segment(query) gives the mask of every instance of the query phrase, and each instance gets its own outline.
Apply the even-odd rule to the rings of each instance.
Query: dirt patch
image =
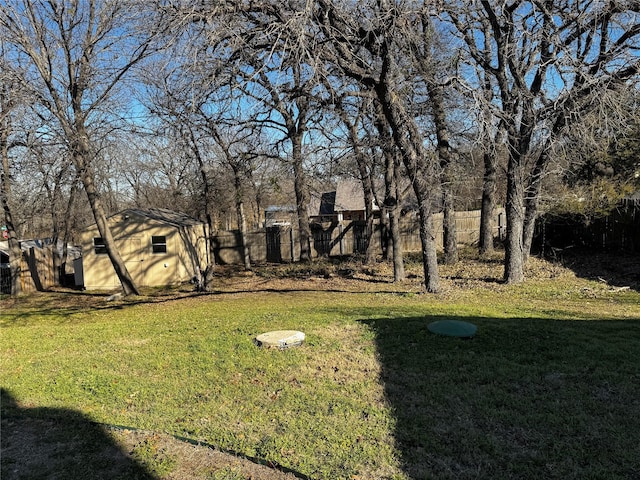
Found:
[[[59,411],[50,413],[59,418],[39,418],[46,412],[34,412],[26,414],[2,416],[2,462],[1,479],[6,480],[59,478],[150,480],[155,479],[174,480],[294,480],[301,477],[255,461],[215,449],[210,446],[197,445],[162,434],[104,427],[87,421],[80,416],[60,415]]]
[[[155,469],[154,464],[166,459],[168,472],[156,472],[162,479],[189,480],[213,479],[228,480],[293,480],[300,478],[293,473],[283,471],[274,466],[264,465],[258,460],[253,460],[218,450],[210,446],[196,445],[167,435],[145,432],[118,429],[111,430],[111,434],[128,455],[144,464],[148,462],[150,471]],[[155,456],[144,461],[144,454]],[[151,453],[138,454],[139,451]]]

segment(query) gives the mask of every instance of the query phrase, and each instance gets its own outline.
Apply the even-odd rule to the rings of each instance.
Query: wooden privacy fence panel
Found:
[[[631,205],[622,206],[607,216],[594,219],[586,223],[582,217],[562,217],[544,216],[538,219],[534,241],[534,247],[543,254],[553,254],[567,248],[584,247],[596,250],[621,250],[629,253],[640,252],[640,205]]]
[[[242,244],[239,230],[219,232],[211,236],[212,252],[215,258],[215,262],[219,264],[244,264],[241,247]],[[247,233],[247,247],[249,250],[249,255],[252,262],[261,263],[267,261],[267,237],[265,229]]]
[[[46,290],[55,285],[54,265],[53,256],[53,249],[50,245],[46,247],[40,248],[31,247],[23,253],[21,282],[23,292]]]
[[[312,224],[310,243],[312,256],[339,256],[363,253],[366,242],[365,223],[360,221],[349,222],[321,223]],[[273,262],[294,262],[299,260],[300,250],[298,228],[289,225],[272,227],[249,233],[247,242],[252,263]],[[241,240],[239,231],[218,232],[212,236],[212,248],[217,264],[242,264]],[[455,212],[458,243],[472,245],[478,243],[480,226],[480,210],[474,211]],[[418,220],[414,217],[404,217],[400,225],[404,251],[408,252],[421,251]],[[504,238],[506,222],[503,209],[497,209],[493,220],[495,237]],[[435,214],[434,219],[438,247],[443,248],[443,214]],[[372,241],[374,250],[382,251],[381,243],[382,227],[376,219]]]
[[[472,211],[467,211],[455,212],[456,231],[458,244],[467,245],[473,245],[477,244],[479,240],[481,212],[479,209]],[[404,250],[408,252],[420,251],[422,247],[419,232],[419,222],[417,218],[402,218],[400,224]],[[493,225],[494,236],[503,240],[506,233],[506,218],[504,209],[497,209],[494,214]],[[444,233],[443,222],[444,216],[441,212],[433,216],[434,228],[436,236],[436,243],[438,248],[442,249],[444,245]]]
[[[456,233],[459,244],[466,245],[473,245],[477,244],[480,238],[480,210],[472,210],[463,212],[455,212],[456,224]],[[420,241],[420,227],[416,218],[401,220],[400,227],[403,237],[405,251],[409,252],[418,251],[422,249]],[[503,240],[506,233],[506,226],[507,222],[504,209],[500,208],[494,212],[493,225],[493,236]],[[433,225],[436,236],[436,243],[439,248],[444,248],[444,230],[443,223],[445,214],[437,213],[433,216]]]
[[[21,291],[26,293],[46,290],[55,285],[55,280],[53,256],[53,249],[50,245],[42,248],[32,247],[22,251],[20,280],[19,279]],[[2,268],[0,273],[2,277],[1,282],[1,287],[2,293],[11,293],[11,274],[8,266]]]

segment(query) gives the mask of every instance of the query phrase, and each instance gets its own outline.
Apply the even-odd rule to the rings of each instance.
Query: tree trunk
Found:
[[[9,179],[3,167],[2,175],[2,205],[4,213],[4,222],[6,229],[6,233],[8,236],[9,258],[10,280],[11,287],[10,292],[11,295],[18,295],[22,293],[21,276],[21,269],[22,253],[19,240],[18,240],[9,203]],[[3,159],[3,165],[4,167],[4,157]]]
[[[63,245],[61,259],[60,272],[61,278],[66,278],[68,258],[68,245],[71,235],[71,222],[73,207],[77,191],[78,173],[77,171],[70,187],[69,196],[67,203],[65,217],[63,221]]]
[[[486,255],[494,252],[493,218],[495,210],[495,197],[497,178],[496,157],[491,155],[485,151],[483,155],[484,170],[481,211],[479,245],[479,251],[480,255]]]
[[[446,119],[446,113],[444,107],[444,98],[441,86],[429,81],[428,86],[433,119],[436,129],[437,151],[441,169],[440,176],[441,189],[443,197],[443,227],[444,237],[443,241],[444,251],[444,263],[449,264],[453,264],[458,261],[457,238],[453,189],[453,176],[451,172],[452,164],[452,155]]]
[[[523,243],[525,218],[525,187],[526,161],[533,135],[534,115],[531,108],[525,108],[521,120],[519,127],[509,126],[510,131],[507,135],[507,140],[509,155],[507,174],[507,199],[506,203],[507,229],[505,249],[505,271],[504,278],[507,283],[520,283],[525,280],[524,269],[526,257]]]
[[[374,263],[375,261],[376,254],[373,247],[374,221],[373,211],[372,207],[368,207],[369,212],[366,213],[365,226],[365,259],[364,263],[368,265]],[[369,197],[368,201],[372,204],[374,195],[370,194],[365,196],[365,201],[367,201],[367,197]]]
[[[248,246],[247,234],[246,219],[244,211],[244,204],[242,201],[238,201],[236,205],[237,212],[238,216],[239,228],[241,239],[241,245],[244,268],[247,270],[251,270],[250,252]]]
[[[399,282],[405,280],[405,273],[403,257],[403,249],[399,226],[400,214],[400,200],[397,185],[397,169],[394,152],[389,144],[385,142],[384,152],[385,156],[385,191],[384,212],[388,214],[389,234],[390,239],[388,249],[392,249],[392,255],[394,271],[394,282]],[[384,135],[384,126],[380,121],[378,128],[383,130]]]
[[[359,147],[356,155],[360,177],[363,187],[363,191],[365,207],[365,264],[372,264],[375,260],[375,253],[372,248],[373,226],[374,217],[373,215],[374,193],[373,180],[370,175],[363,155],[359,151]]]
[[[74,155],[74,163],[81,173],[81,179],[92,210],[98,231],[103,240],[109,258],[123,289],[124,295],[139,295],[139,291],[127,269],[125,264],[117,248],[108,224],[105,211],[100,200],[95,184],[93,170],[88,164],[86,158],[76,151]]]
[[[540,154],[537,159],[530,176],[526,191],[525,206],[525,212],[523,232],[523,246],[524,262],[528,260],[531,250],[535,228],[535,223],[538,217],[538,210],[540,191],[542,187],[542,180],[549,161],[549,151],[546,147]],[[555,124],[555,129],[560,130],[564,124],[562,119]]]
[[[54,277],[53,282],[57,285],[63,285],[63,276],[61,272],[62,266],[62,257],[58,249],[58,243],[60,239],[59,231],[58,227],[54,226],[53,230],[52,241],[52,247],[53,273]]]
[[[406,277],[405,273],[403,257],[403,248],[401,235],[400,231],[399,204],[397,204],[390,209],[389,214],[393,255],[394,277],[394,282],[399,282],[404,281]]]
[[[302,132],[298,132],[290,137],[292,144],[292,157],[294,177],[294,184],[299,231],[300,255],[300,261],[307,262],[311,261],[311,256],[310,241],[311,233],[308,213],[309,193],[303,166],[302,149]]]
[[[209,180],[205,163],[201,155],[193,130],[189,127],[190,142],[192,151],[197,161],[200,175],[203,184],[202,197],[202,202],[207,226],[205,234],[206,248],[206,252],[211,252],[211,240],[210,236],[213,231],[213,219],[211,213],[209,204],[210,190]],[[199,283],[201,291],[209,291],[213,280],[213,274],[215,267],[214,255],[208,255],[207,263],[204,272],[198,272],[200,276]]]
[[[524,252],[523,239],[524,217],[524,188],[522,180],[523,172],[523,168],[520,164],[520,159],[511,154],[509,160],[507,180],[507,200],[506,204],[507,226],[505,250],[505,266],[504,279],[508,284],[524,282]]]
[[[238,227],[240,234],[241,246],[241,250],[244,267],[247,270],[251,270],[250,256],[248,246],[247,235],[246,220],[244,210],[242,180],[240,176],[240,172],[237,164],[232,163],[232,167],[234,175],[236,206],[237,219],[238,223]]]
[[[420,222],[420,232],[426,292],[437,293],[440,289],[437,258],[437,245],[432,211],[430,206],[431,201],[430,197],[422,198],[425,195],[420,195],[416,192],[419,204]]]
[[[4,216],[4,223],[8,237],[10,280],[10,291],[11,295],[18,295],[22,293],[21,276],[21,267],[22,253],[15,229],[12,212],[10,207],[11,187],[9,159],[8,153],[9,149],[8,141],[9,139],[9,122],[7,113],[6,117],[1,119],[0,129],[0,154],[2,157],[2,167],[0,187],[1,200]]]
[[[393,250],[392,246],[390,221],[390,217],[387,210],[387,208],[383,203],[383,209],[381,213],[380,222],[380,242],[382,254],[382,260],[387,262],[392,260],[392,254]]]
[[[458,262],[457,236],[456,221],[453,194],[452,194],[450,182],[447,175],[443,175],[442,179],[443,209],[443,235],[444,255],[443,262],[450,265]]]
[[[435,171],[435,166],[429,161],[414,119],[406,111],[401,103],[400,97],[393,92],[388,84],[391,80],[383,73],[383,80],[375,86],[378,99],[387,122],[391,129],[395,143],[401,153],[403,162],[417,198],[420,218],[420,233],[422,249],[422,257],[426,291],[432,293],[438,292],[440,287],[437,259],[437,246],[433,221],[432,202],[432,194],[435,190],[434,185],[438,181]],[[386,51],[383,72],[389,68],[393,62]]]
[[[383,203],[384,208],[381,217],[385,219],[387,229],[385,237],[386,243],[385,260],[392,259],[394,268],[394,282],[399,282],[405,280],[405,273],[403,255],[403,249],[400,231],[400,218],[401,200],[397,181],[399,161],[397,157],[398,150],[394,147],[392,138],[389,132],[380,103],[376,101],[376,117],[375,124],[380,136],[385,163],[385,199]]]

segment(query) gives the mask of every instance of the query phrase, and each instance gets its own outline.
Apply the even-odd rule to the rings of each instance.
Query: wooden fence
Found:
[[[312,236],[310,240],[312,256],[344,256],[363,252],[365,241],[364,222],[318,223],[312,226]],[[298,229],[290,226],[281,226],[253,231],[248,234],[248,246],[251,263],[273,262],[278,263],[299,261],[300,255]],[[54,286],[53,250],[51,246],[33,247],[23,251],[21,285],[23,292],[42,291]],[[243,264],[239,231],[224,231],[212,236],[212,250],[217,264]],[[456,225],[459,244],[474,245],[479,239],[480,211],[456,212]],[[421,251],[418,220],[408,216],[400,221],[404,252]],[[506,223],[503,210],[498,210],[494,219],[495,237],[504,237]],[[374,225],[373,247],[382,253],[382,227],[377,221]],[[10,293],[10,273],[8,268],[1,268],[1,281],[2,293]],[[434,215],[438,246],[442,249],[442,214]]]
[[[20,284],[22,292],[44,291],[55,285],[55,281],[53,255],[53,246],[46,246],[44,247],[31,247],[22,251],[21,266]],[[0,283],[1,293],[11,293],[11,277],[9,268],[2,268],[0,274]]]
[[[364,222],[353,222],[318,223],[312,225],[311,251],[313,257],[326,256],[341,256],[362,253],[365,244],[364,231]],[[252,263],[273,262],[277,263],[298,261],[300,256],[298,229],[294,226],[280,226],[249,232],[248,240],[249,255]],[[242,264],[240,235],[238,231],[219,232],[212,236],[212,249],[217,264]],[[458,244],[471,245],[478,243],[480,226],[480,210],[455,213]],[[404,252],[421,251],[418,219],[408,216],[402,219],[400,225]],[[494,237],[503,238],[506,231],[506,220],[503,208],[495,212],[494,223]],[[443,214],[435,214],[434,225],[436,231],[438,249],[443,247]],[[378,221],[374,224],[373,247],[382,252],[382,227]]]
[[[585,221],[585,218],[577,216],[568,216],[556,217],[548,215],[538,219],[534,244],[535,252],[547,255],[569,248],[588,248],[594,250],[621,250],[630,253],[640,252],[640,204],[624,203],[610,214],[606,216]]]

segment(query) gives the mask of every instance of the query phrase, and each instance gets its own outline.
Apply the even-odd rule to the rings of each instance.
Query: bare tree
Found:
[[[109,2],[89,0],[73,2],[60,1],[6,2],[0,9],[0,27],[5,40],[16,48],[13,56],[29,66],[27,73],[23,78],[25,88],[29,89],[39,105],[50,112],[56,120],[65,136],[74,166],[79,173],[100,234],[104,241],[109,258],[126,294],[139,294],[114,241],[95,180],[95,139],[109,118],[108,113],[126,77],[133,67],[152,52],[152,42],[159,29],[150,15],[141,15],[142,3],[125,0]],[[143,26],[134,24],[138,17],[148,22]]]
[[[405,280],[405,275],[402,240],[400,232],[400,220],[402,196],[400,192],[399,183],[399,171],[401,164],[401,153],[393,141],[389,126],[385,120],[380,103],[376,101],[375,106],[376,113],[375,124],[380,138],[382,151],[385,162],[385,196],[383,204],[383,215],[388,213],[389,221],[389,228],[394,270],[394,282],[399,282]]]
[[[448,108],[446,87],[452,83],[450,60],[445,56],[446,49],[444,39],[444,33],[437,31],[434,26],[432,11],[423,7],[416,14],[418,20],[414,22],[413,32],[408,32],[405,37],[409,50],[412,54],[413,68],[422,76],[426,91],[425,106],[429,109],[434,128],[435,146],[440,165],[443,214],[444,252],[443,263],[452,264],[458,262],[457,239],[454,198],[454,175],[453,171],[455,155],[448,117],[450,112],[456,109],[452,107]]]
[[[411,180],[417,200],[420,217],[420,231],[426,291],[437,292],[440,288],[437,259],[436,240],[433,218],[434,210],[434,194],[439,184],[439,165],[428,152],[424,143],[425,136],[419,127],[416,117],[409,108],[416,82],[423,82],[424,78],[411,63],[411,52],[404,40],[416,33],[412,28],[414,14],[426,5],[408,6],[385,1],[375,3],[363,2],[356,5],[337,4],[328,0],[320,0],[314,17],[325,41],[322,54],[343,73],[374,91],[382,109],[383,115],[391,130],[394,142],[401,153],[405,168]]]
[[[243,89],[246,95],[261,104],[266,111],[260,110],[255,117],[260,127],[279,132],[282,136],[281,148],[284,152],[283,158],[290,165],[293,175],[299,233],[300,261],[311,261],[310,237],[311,233],[308,210],[310,195],[305,164],[304,142],[307,136],[312,118],[315,112],[312,91],[315,84],[313,76],[304,65],[298,63],[292,52],[285,51],[277,55],[285,59],[273,65],[257,63],[256,58],[247,57],[239,61],[248,63],[255,74],[242,73],[243,80],[239,87]]]
[[[309,56],[303,53],[308,47],[307,42],[303,40],[308,32],[304,22],[307,2],[281,2],[272,0],[257,2],[230,2],[199,5],[188,5],[170,9],[171,15],[179,27],[187,30],[195,24],[201,29],[199,35],[206,40],[204,48],[207,52],[217,50],[217,54],[210,57],[214,69],[223,69],[232,89],[240,89],[244,95],[242,110],[252,110],[251,120],[256,128],[268,130],[271,138],[279,145],[282,157],[290,166],[294,180],[299,232],[300,259],[306,261],[311,260],[308,206],[310,196],[304,159],[304,147],[313,113],[313,71],[305,61]],[[210,76],[217,75],[210,69]]]
[[[26,154],[31,160],[27,165],[32,177],[37,177],[40,184],[38,190],[45,193],[51,225],[51,241],[53,245],[54,282],[62,285],[66,272],[66,261],[71,231],[71,214],[74,203],[78,180],[78,172],[74,170],[69,153],[56,141],[56,137],[48,133],[40,136],[31,130],[28,136],[27,150]],[[59,254],[59,241],[62,245],[62,250]]]
[[[528,252],[533,222],[536,216],[542,177],[548,164],[550,149],[562,132],[577,116],[597,103],[601,93],[638,74],[640,62],[637,52],[640,41],[640,11],[637,2],[587,2],[579,6],[571,0],[555,1],[517,1],[509,2],[467,0],[445,5],[448,21],[455,27],[469,54],[469,72],[479,69],[484,76],[471,83],[472,88],[482,87],[488,80],[495,95],[487,96],[482,108],[491,110],[505,128],[508,155],[507,186],[507,230],[505,264],[505,279],[509,284],[524,281],[524,265]]]
[[[374,219],[373,208],[375,200],[375,188],[374,184],[375,166],[372,161],[373,157],[368,154],[368,149],[363,142],[362,134],[364,130],[362,123],[366,120],[368,107],[373,101],[372,92],[361,92],[361,95],[338,94],[330,83],[325,82],[325,87],[328,91],[334,107],[346,131],[347,141],[353,151],[357,172],[357,176],[362,183],[365,209],[365,265],[373,262],[375,258],[372,239],[374,228]]]
[[[10,157],[10,150],[14,147],[24,144],[24,140],[12,140],[14,132],[13,119],[14,114],[21,102],[25,101],[24,97],[20,97],[21,89],[17,87],[19,83],[16,74],[7,61],[4,44],[0,42],[0,150],[0,155],[2,162],[2,166],[0,186],[0,196],[3,212],[3,219],[8,242],[9,254],[11,295],[17,295],[21,293],[21,281],[20,283],[22,254],[16,231],[14,217],[12,193],[12,171]]]

